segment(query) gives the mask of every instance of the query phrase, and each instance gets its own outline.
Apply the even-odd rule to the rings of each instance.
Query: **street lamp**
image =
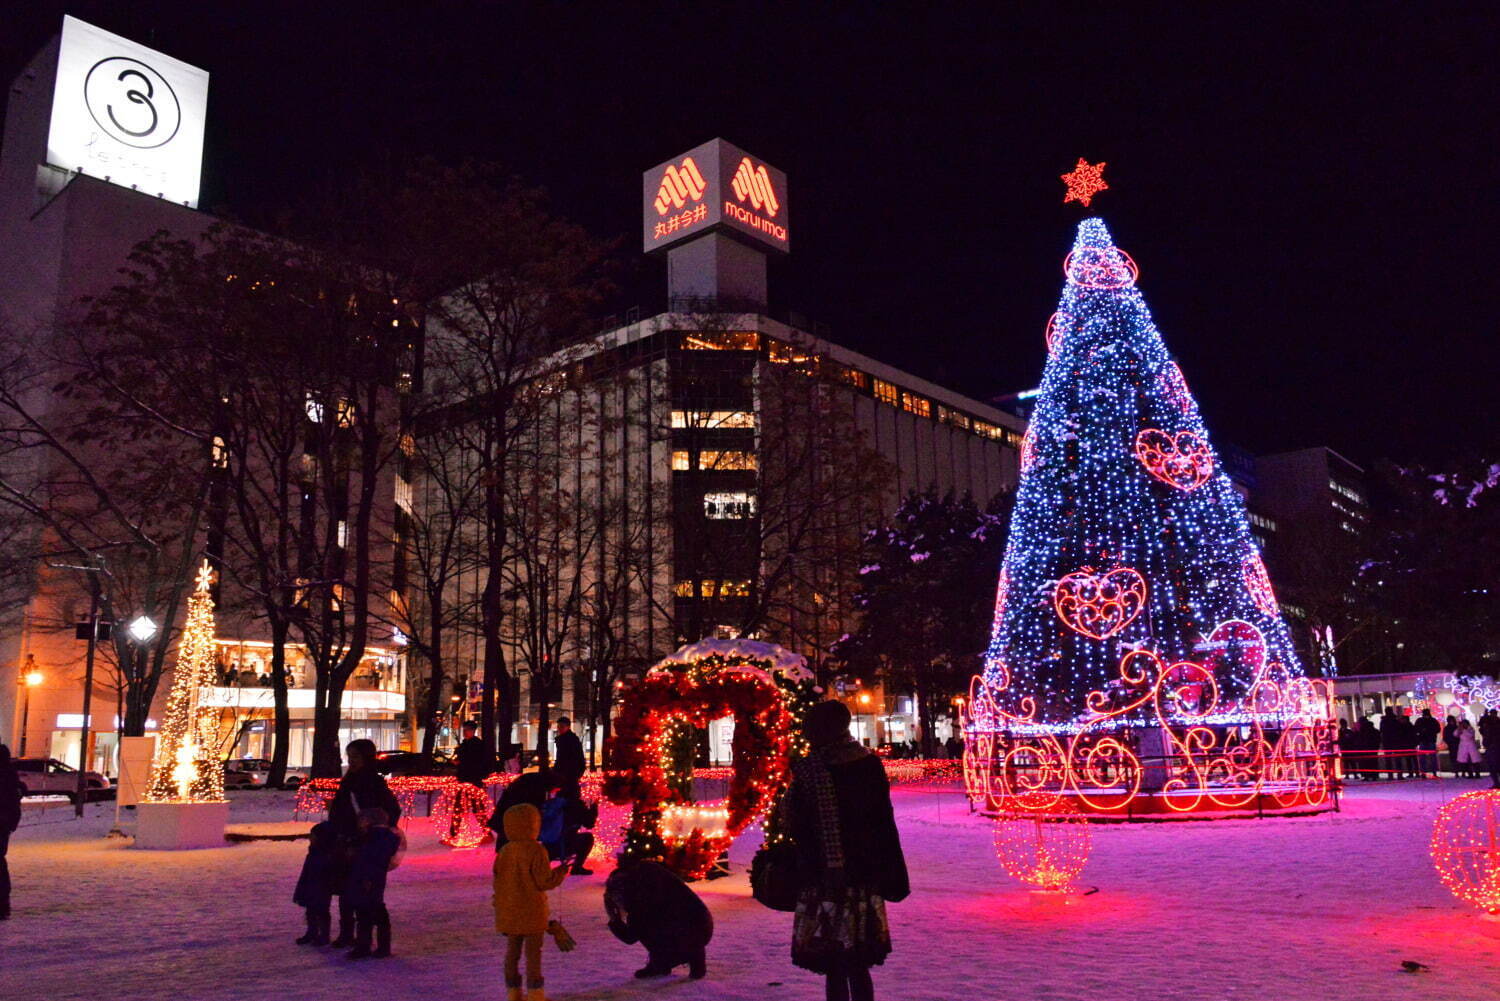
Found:
[[[26,757],[29,723],[29,705],[31,689],[41,684],[45,679],[41,671],[36,669],[33,655],[28,653],[27,658],[27,671],[22,679],[25,687],[19,746],[19,757]]]
[[[133,640],[139,644],[148,644],[156,634],[158,626],[149,616],[142,614],[128,624],[128,631]]]

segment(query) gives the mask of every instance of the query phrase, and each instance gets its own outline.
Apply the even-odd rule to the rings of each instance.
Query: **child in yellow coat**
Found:
[[[520,959],[524,948],[526,964],[526,1001],[545,1001],[541,965],[542,946],[549,920],[546,891],[559,886],[568,874],[566,864],[551,868],[546,848],[538,840],[541,827],[541,812],[534,806],[524,803],[510,807],[503,816],[503,827],[507,842],[498,854],[493,867],[493,901],[496,931],[508,937],[504,972],[508,1001],[522,1001]]]

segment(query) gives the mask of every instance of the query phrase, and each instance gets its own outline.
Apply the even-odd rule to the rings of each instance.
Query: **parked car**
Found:
[[[447,775],[456,773],[456,765],[445,755],[436,752],[431,763],[427,762],[419,752],[397,750],[377,751],[375,765],[377,772],[384,775],[406,776],[427,775]]]
[[[19,758],[13,762],[19,778],[22,796],[49,795],[66,795],[71,800],[76,800],[78,781],[78,770],[56,759],[44,758]],[[85,773],[85,799],[99,798],[105,792],[112,789],[110,781],[101,774],[91,771]]]
[[[271,760],[263,758],[246,757],[227,761],[225,767],[247,773],[254,777],[258,786],[264,786],[267,782],[271,768]],[[307,769],[287,768],[285,775],[284,787],[294,789],[300,787],[307,777]]]
[[[225,762],[224,787],[227,790],[252,789],[260,788],[263,783],[250,771],[242,770],[236,767],[234,762]]]

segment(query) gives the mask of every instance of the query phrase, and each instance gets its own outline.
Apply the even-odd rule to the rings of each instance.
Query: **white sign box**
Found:
[[[76,170],[179,203],[198,206],[209,73],[71,17],[64,17],[54,90],[46,162],[69,171]]]

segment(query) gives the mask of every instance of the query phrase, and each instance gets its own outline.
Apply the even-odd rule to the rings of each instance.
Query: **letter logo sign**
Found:
[[[78,171],[196,208],[199,194],[208,82],[207,72],[68,16],[64,16],[48,140],[47,163],[70,171]]]
[[[750,243],[785,252],[789,250],[789,225],[786,204],[786,174],[718,138],[647,171],[643,176],[643,248],[650,253],[714,231],[724,232]]]

